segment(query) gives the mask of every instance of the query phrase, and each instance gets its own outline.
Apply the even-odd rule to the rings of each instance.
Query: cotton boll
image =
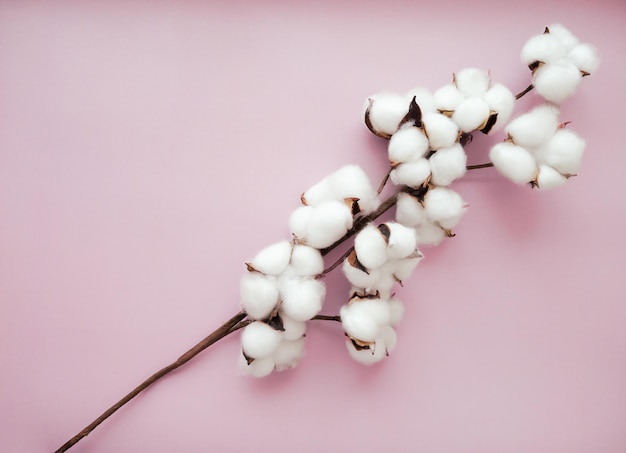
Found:
[[[392,170],[390,174],[390,178],[395,185],[405,185],[416,188],[422,185],[431,174],[429,159],[421,158],[414,162],[403,163]]]
[[[358,304],[345,305],[341,307],[340,314],[342,325],[346,333],[351,337],[359,340],[363,342],[367,342],[374,341],[379,332],[379,325],[368,313],[366,309],[360,309],[356,306]]]
[[[553,135],[557,129],[559,112],[556,108],[546,105],[542,105],[529,112],[516,118],[506,127],[506,131],[516,145],[526,148],[532,148],[537,147]]]
[[[342,269],[347,280],[354,286],[369,292],[376,284],[380,277],[380,271],[377,269],[373,269],[365,271],[350,264],[349,260],[345,260],[343,264]]]
[[[540,153],[542,161],[549,165],[564,175],[573,175],[579,170],[583,153],[585,148],[585,142],[569,129],[562,128],[556,131],[552,138],[543,146]]]
[[[248,364],[246,358],[240,353],[239,360],[239,367],[242,373],[246,375],[252,376],[258,378],[264,377],[270,374],[274,369],[275,364],[273,358],[270,356],[263,358],[256,359]]]
[[[497,170],[503,175],[514,182],[520,184],[528,183],[534,179],[537,169],[537,165],[534,158],[525,148],[516,145],[510,142],[504,142],[495,145],[490,151],[490,158]]]
[[[284,328],[283,335],[283,339],[292,341],[303,337],[306,331],[306,321],[298,321],[291,318],[283,313],[280,317]]]
[[[348,351],[351,357],[356,361],[362,364],[371,365],[380,361],[386,357],[386,352],[383,342],[378,342],[370,347],[373,349],[362,349],[358,350],[350,340],[346,340],[346,346]]]
[[[393,272],[394,277],[401,282],[407,280],[412,274],[416,267],[422,259],[422,255],[416,253],[413,255],[393,262],[394,267]]]
[[[596,48],[589,44],[579,44],[571,50],[567,57],[580,71],[590,74],[595,72],[599,64],[599,59]]]
[[[241,337],[242,348],[245,355],[252,358],[256,359],[270,356],[274,351],[282,339],[281,333],[263,322],[255,321],[244,327]]]
[[[390,139],[388,149],[389,160],[393,163],[401,163],[414,161],[424,156],[427,152],[429,148],[429,143],[428,139],[422,130],[414,126],[407,124],[399,129]]]
[[[331,245],[338,240],[352,227],[353,221],[351,210],[345,203],[338,201],[327,201],[314,207],[313,211],[306,226],[306,233],[303,239],[306,244],[312,247],[320,249],[327,247]]]
[[[275,364],[275,370],[281,371],[296,367],[303,356],[304,350],[304,338],[299,338],[299,339],[290,341],[286,340],[282,341],[274,352],[273,357]]]
[[[463,101],[465,97],[458,89],[454,84],[450,83],[450,84],[445,85],[434,92],[434,97],[436,105],[438,110],[443,111],[454,111]]]
[[[388,248],[387,250],[389,258],[394,259],[400,259],[405,258],[415,251],[417,244],[416,234],[414,229],[395,222],[387,222],[386,224],[391,232],[388,241]]]
[[[387,241],[379,229],[372,224],[370,224],[358,233],[354,241],[354,247],[359,261],[368,269],[374,269],[379,267],[387,261]]]
[[[391,326],[395,326],[403,319],[404,313],[404,305],[400,300],[395,298],[388,299],[388,302],[390,315],[389,322]]]
[[[418,244],[423,245],[435,245],[441,242],[446,236],[445,231],[439,226],[431,222],[425,222],[416,227],[416,231],[418,236]]]
[[[442,219],[438,221],[439,226],[444,229],[447,230],[451,230],[457,226],[464,214],[466,209],[464,208],[458,215],[450,217],[446,219]]]
[[[426,134],[428,137],[431,149],[435,150],[446,147],[450,147],[456,142],[459,135],[459,131],[458,127],[451,119],[444,115],[439,113],[425,113],[422,118]]]
[[[323,258],[319,250],[309,246],[297,244],[293,247],[293,251],[291,257],[290,266],[293,270],[295,275],[300,276],[314,276],[322,273],[324,269],[324,265]]]
[[[298,238],[305,239],[307,232],[307,226],[309,222],[314,211],[314,208],[311,206],[301,206],[294,210],[290,217],[289,222],[289,228],[291,233]]]
[[[567,180],[567,178],[551,167],[542,163],[539,167],[539,169],[536,181],[537,187],[544,190],[554,188],[563,185]]]
[[[565,56],[567,52],[565,47],[561,41],[556,35],[550,33],[535,36],[528,40],[522,49],[521,54],[521,59],[524,64],[529,65],[538,62],[548,63],[553,62]]]
[[[275,277],[252,272],[253,273],[246,273],[242,278],[240,283],[241,305],[251,319],[259,320],[267,318],[279,302],[279,297],[278,284]]]
[[[422,87],[418,87],[409,91],[405,95],[405,99],[410,103],[414,97],[417,104],[422,112],[427,112],[436,110],[435,101],[433,96],[428,89]]]
[[[548,27],[550,35],[554,36],[559,39],[562,44],[567,52],[571,51],[577,44],[578,46],[579,41],[567,28],[560,24],[553,24]]]
[[[490,85],[490,79],[489,75],[486,71],[475,68],[466,68],[455,74],[454,80],[456,86],[461,93],[467,97],[471,97],[482,96],[488,89]]]
[[[424,205],[425,211],[429,218],[436,222],[437,222],[458,216],[465,209],[465,203],[458,193],[446,187],[435,187],[428,192],[425,198]]]
[[[334,196],[333,189],[330,182],[327,177],[322,180],[311,187],[303,194],[302,199],[303,203],[307,205],[315,206],[325,201],[336,199]]]
[[[417,198],[407,193],[400,193],[398,196],[396,206],[396,221],[406,226],[414,226],[420,224],[424,221],[425,217],[424,209],[417,199]]]
[[[507,123],[513,111],[515,102],[515,97],[508,88],[501,84],[494,84],[485,94],[483,98],[488,105],[490,109],[498,114],[497,121],[490,131],[493,132],[499,129],[502,125]]]
[[[366,214],[377,208],[379,203],[376,193],[372,187],[369,178],[361,167],[357,165],[346,165],[328,177],[336,200],[343,200],[349,198],[359,198],[359,206]]]
[[[478,129],[482,125],[487,122],[490,115],[490,109],[487,103],[481,98],[474,97],[467,99],[460,104],[455,111],[452,117],[452,119],[459,127],[463,132],[471,132]]]
[[[533,84],[537,93],[547,100],[556,103],[560,103],[573,94],[582,80],[582,76],[579,69],[571,62],[564,60],[559,60],[557,62],[542,66],[537,69],[533,76]]]
[[[287,316],[297,321],[303,321],[310,320],[320,312],[322,307],[325,294],[325,286],[322,281],[311,278],[294,278],[281,281],[280,291],[282,298],[281,310]]]
[[[388,93],[382,93],[370,97],[366,103],[365,119],[366,123],[372,132],[387,138],[395,133],[400,122],[408,112],[409,102],[402,96],[398,94]]]
[[[253,269],[264,274],[273,275],[280,275],[285,269],[289,263],[292,249],[292,244],[288,241],[282,241],[266,247],[262,250],[253,258],[249,264]]]
[[[431,182],[437,185],[446,186],[450,184],[455,180],[463,176],[466,171],[466,155],[462,147],[458,142],[450,147],[440,149],[429,158],[432,176]]]
[[[395,348],[397,344],[397,335],[394,329],[389,325],[381,327],[381,340],[384,345],[385,349],[385,353],[388,354],[392,352]]]

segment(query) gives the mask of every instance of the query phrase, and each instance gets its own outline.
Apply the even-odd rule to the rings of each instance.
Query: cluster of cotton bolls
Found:
[[[368,97],[365,106],[365,124],[371,132],[388,140],[389,178],[397,187],[393,200],[396,206],[395,220],[376,225],[371,221],[385,209],[368,218],[381,204],[365,173],[356,165],[346,166],[317,183],[301,196],[302,205],[292,213],[288,223],[293,240],[279,242],[264,249],[248,264],[248,271],[241,281],[241,303],[250,321],[243,331],[241,365],[245,373],[257,376],[295,366],[302,355],[306,322],[320,313],[326,289],[320,278],[324,272],[323,255],[351,234],[355,234],[353,247],[343,262],[343,273],[352,286],[348,303],[340,308],[340,318],[347,338],[346,345],[351,357],[364,364],[372,364],[387,356],[396,345],[395,325],[402,319],[404,308],[393,292],[394,286],[408,279],[422,258],[418,246],[437,244],[453,234],[468,205],[450,185],[464,175],[468,168],[464,145],[470,142],[472,132],[491,133],[505,126],[507,138],[490,149],[491,163],[472,166],[478,168],[492,166],[514,182],[544,189],[560,186],[578,171],[586,143],[560,121],[558,104],[574,92],[582,77],[595,71],[598,65],[597,50],[588,44],[583,44],[563,26],[557,24],[546,28],[545,33],[531,38],[523,48],[521,58],[532,69],[532,85],[516,97],[502,84],[492,83],[490,73],[476,68],[466,68],[454,74],[453,81],[432,92],[418,87],[405,94],[381,93]],[[508,123],[516,100],[533,88],[550,103],[539,106]]]
[[[296,366],[302,356],[306,323],[321,311],[325,294],[325,285],[319,277],[325,271],[321,250],[331,245],[343,236],[352,227],[355,216],[367,214],[378,207],[380,201],[363,170],[355,165],[348,165],[340,169],[313,186],[301,196],[302,205],[294,211],[289,221],[293,239],[281,241],[264,248],[247,264],[247,271],[241,280],[240,289],[242,307],[252,322],[243,328],[240,365],[244,373],[259,377],[267,375],[275,369],[280,370]]]
[[[572,131],[559,122],[559,109],[549,105],[540,105],[530,112],[518,117],[507,126],[508,139],[491,148],[490,157],[495,167],[506,177],[514,182],[521,184],[529,183],[534,187],[545,189],[556,187],[565,183],[568,178],[576,174],[580,166],[582,157],[585,147],[585,142]]]
[[[596,49],[591,44],[581,43],[565,26],[558,24],[553,24],[546,28],[543,34],[534,36],[524,45],[521,55],[522,61],[529,66],[533,74],[532,79],[534,88],[544,99],[556,103],[560,103],[574,93],[579,85],[583,76],[593,73],[597,68],[599,61]]]

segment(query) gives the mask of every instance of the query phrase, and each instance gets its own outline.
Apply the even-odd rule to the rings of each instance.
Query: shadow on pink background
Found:
[[[563,107],[563,116],[588,143],[581,173],[562,188],[544,193],[512,185],[491,169],[473,172],[454,186],[471,205],[453,240],[422,250],[426,256],[411,281],[397,292],[407,307],[396,351],[382,364],[368,369],[349,360],[339,325],[318,322],[309,327],[306,356],[298,368],[258,381],[238,376],[238,338],[228,338],[137,398],[75,447],[74,452],[256,451],[261,452],[625,452],[626,448],[626,306],[623,233],[626,229],[626,205],[621,184],[626,166],[623,143],[626,6],[621,2],[365,2],[309,4],[284,2],[3,2],[0,6],[0,444],[2,452],[52,452],[153,371],[169,363],[238,310],[238,284],[244,261],[272,242],[287,237],[287,218],[306,188],[345,163],[360,163],[376,182],[386,173],[386,142],[370,135],[362,124],[361,109],[366,96],[385,89],[402,92],[420,85],[434,90],[450,80],[452,72],[471,65],[491,70],[493,79],[519,91],[529,84],[529,74],[518,59],[524,40],[559,21],[599,48],[602,66]],[[345,299],[348,287],[339,274],[330,276],[325,313],[334,314]],[[470,163],[483,163],[489,146],[503,137],[477,137],[467,149]],[[533,92],[520,102],[517,113],[539,102]]]

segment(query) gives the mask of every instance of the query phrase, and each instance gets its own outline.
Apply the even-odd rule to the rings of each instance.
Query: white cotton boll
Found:
[[[343,266],[343,271],[346,278],[354,287],[365,290],[366,292],[370,292],[376,285],[380,277],[380,271],[377,269],[365,271],[356,268],[352,266],[345,260]]]
[[[564,175],[571,175],[576,174],[580,167],[582,157],[585,147],[585,141],[583,140],[570,130],[565,128],[560,128],[540,150],[540,154],[542,161],[549,165]]]
[[[536,70],[533,76],[533,84],[537,93],[545,99],[555,103],[560,103],[572,95],[573,95],[582,79],[582,75],[577,67],[571,62],[564,60],[561,60],[547,65],[543,65]]]
[[[438,110],[449,111],[453,111],[464,101],[465,97],[458,89],[454,84],[450,83],[450,84],[445,85],[434,92],[434,97],[436,105]]]
[[[536,182],[538,188],[545,190],[557,187],[563,185],[567,180],[567,178],[551,167],[544,164],[540,164]]]
[[[293,278],[281,281],[280,291],[282,298],[281,310],[287,316],[297,321],[303,321],[310,320],[321,311],[325,294],[325,286],[322,281],[311,278]]]
[[[549,105],[542,105],[529,112],[516,118],[506,127],[506,131],[516,145],[526,148],[533,148],[538,146],[551,137],[557,131],[559,110]]]
[[[361,309],[355,306],[359,303],[341,306],[340,315],[343,328],[348,335],[363,342],[367,342],[374,341],[379,332],[379,324],[369,314],[366,309]]]
[[[403,163],[392,170],[390,174],[390,178],[394,185],[405,185],[416,188],[422,185],[431,174],[429,159],[421,158],[414,162]]]
[[[322,202],[335,199],[333,191],[332,186],[327,176],[326,178],[312,186],[303,194],[302,199],[304,203],[308,205],[315,206]]]
[[[437,185],[446,186],[450,184],[455,180],[463,176],[466,171],[466,155],[462,147],[458,142],[450,147],[439,149],[429,158],[432,176],[431,182]]]
[[[589,74],[595,72],[599,64],[599,59],[597,50],[594,46],[584,43],[586,44],[580,44],[574,47],[569,53],[567,57],[579,70]]]
[[[284,340],[296,340],[304,336],[306,329],[306,321],[298,321],[291,318],[284,313],[280,316],[283,325],[284,331],[282,332]]]
[[[396,214],[395,218],[397,222],[407,226],[414,226],[422,223],[425,218],[424,208],[423,207],[414,196],[412,196],[407,193],[400,193],[398,196],[396,206]]]
[[[354,248],[356,252],[358,260],[368,269],[374,269],[379,267],[387,261],[387,242],[385,238],[378,228],[372,224],[370,224],[358,233],[354,241]]]
[[[444,220],[458,216],[465,209],[465,202],[457,192],[445,187],[436,187],[429,190],[425,197],[424,204],[425,211],[429,218],[436,222]]]
[[[295,275],[300,276],[314,276],[322,273],[324,269],[324,265],[323,258],[319,250],[309,246],[297,244],[293,248],[290,265]]]
[[[327,201],[314,207],[312,213],[306,226],[306,233],[303,241],[308,245],[315,248],[321,249],[329,246],[339,239],[352,227],[353,221],[351,210],[344,202],[338,201]]]
[[[392,288],[396,286],[397,281],[393,273],[395,267],[393,264],[396,262],[388,262],[379,268],[379,278],[371,288],[369,288],[367,292],[370,294],[378,294],[381,298],[386,298],[390,297],[390,292]]]
[[[350,340],[346,340],[346,347],[351,357],[356,361],[362,364],[368,365],[372,365],[380,361],[386,357],[386,351],[384,345],[381,340],[374,345],[370,346],[374,349],[365,349],[357,350],[354,345]]]
[[[400,300],[395,298],[388,299],[389,311],[390,315],[389,320],[390,325],[393,326],[397,325],[403,318],[404,314],[404,305]]]
[[[343,200],[349,198],[358,198],[360,207],[366,214],[377,208],[379,204],[377,194],[373,188],[367,175],[363,169],[357,165],[346,165],[334,173],[329,177],[332,189],[336,200]]]
[[[289,219],[289,228],[291,233],[298,238],[305,238],[307,231],[307,226],[312,215],[314,211],[314,206],[301,206],[293,211]]]
[[[571,51],[577,44],[578,46],[579,41],[566,27],[560,24],[553,24],[548,27],[550,35],[554,36],[559,39],[562,44],[567,52]]]
[[[422,255],[415,254],[414,256],[410,256],[393,262],[393,274],[396,279],[402,282],[408,279],[412,274],[416,267],[422,259]]]
[[[488,105],[491,111],[497,112],[498,116],[495,124],[490,131],[491,132],[498,130],[502,125],[507,123],[513,111],[515,102],[515,97],[507,87],[501,84],[494,84],[485,94],[483,98]]]
[[[467,209],[463,209],[458,215],[450,217],[446,219],[442,219],[438,221],[439,226],[444,229],[451,230],[457,226],[464,214],[466,210]]]
[[[463,132],[471,132],[477,129],[487,121],[490,115],[490,109],[487,103],[483,99],[475,97],[467,99],[460,104],[455,111],[452,117],[452,119],[459,127]]]
[[[405,97],[398,94],[390,93],[382,93],[370,97],[366,103],[365,106],[369,121],[374,131],[383,135],[389,136],[393,135],[396,131],[400,122],[408,112],[409,104]]]
[[[528,40],[522,49],[521,54],[521,59],[524,64],[530,65],[536,62],[540,62],[549,63],[557,60],[565,56],[567,52],[565,47],[559,38],[551,33],[549,34],[543,34],[534,36]]]
[[[239,360],[239,368],[243,374],[259,378],[267,376],[273,372],[275,364],[273,358],[270,356],[262,358],[256,359],[249,364],[247,362],[246,358],[240,353]]]
[[[405,258],[411,254],[414,253],[417,245],[417,241],[416,234],[414,229],[395,222],[387,222],[386,224],[390,231],[388,242],[388,249],[387,247],[388,256],[393,259],[400,259]]]
[[[386,354],[391,353],[395,348],[397,344],[397,335],[394,329],[389,325],[381,327],[381,340],[384,345]]]
[[[406,93],[405,98],[410,103],[414,96],[418,106],[419,106],[422,113],[430,111],[434,111],[436,109],[435,100],[433,96],[428,89],[422,87],[418,87],[413,89]]]
[[[255,321],[244,327],[241,337],[242,348],[246,356],[257,359],[270,356],[274,351],[282,339],[281,333],[263,322]]]
[[[422,130],[414,126],[407,124],[399,129],[389,140],[388,153],[389,160],[393,163],[401,163],[415,161],[425,155],[428,151],[429,147],[429,143],[428,139]]]
[[[439,113],[425,113],[422,118],[424,128],[429,140],[430,146],[433,150],[452,146],[457,140],[459,135],[459,131],[458,127],[451,119],[444,115]]]
[[[304,338],[300,338],[296,340],[285,340],[280,343],[274,352],[273,357],[272,355],[274,361],[276,370],[281,371],[296,367],[302,358],[304,351]]]
[[[514,182],[520,184],[528,183],[534,179],[537,169],[537,165],[534,158],[525,148],[516,145],[510,142],[504,142],[495,145],[490,151],[490,159],[498,171],[503,175]]]
[[[279,300],[279,293],[277,281],[275,277],[261,274],[254,272],[244,274],[241,280],[240,285],[241,305],[250,318],[257,320],[267,318],[277,305]]]
[[[434,245],[439,244],[442,240],[446,238],[445,231],[441,227],[434,223],[430,222],[424,222],[415,228],[418,235],[418,244],[423,245]]]
[[[292,244],[288,241],[285,240],[271,245],[261,250],[249,263],[255,270],[264,274],[273,275],[280,275],[286,268],[289,263],[292,249]]]
[[[490,85],[490,78],[488,72],[486,71],[475,68],[466,68],[455,74],[454,80],[456,86],[461,93],[467,97],[482,96],[488,89]]]

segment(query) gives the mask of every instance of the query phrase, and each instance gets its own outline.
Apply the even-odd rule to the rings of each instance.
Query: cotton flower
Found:
[[[452,121],[457,124],[460,130],[467,133],[477,130],[487,133],[497,130],[508,121],[513,109],[515,98],[508,88],[500,84],[492,84],[489,74],[485,71],[475,68],[466,68],[454,74],[452,83],[443,86],[434,93],[435,102],[439,111],[451,117]]]
[[[543,98],[551,102],[560,103],[569,97],[575,92],[583,77],[592,73],[597,69],[599,61],[596,49],[589,44],[580,42],[567,28],[559,24],[553,24],[546,28],[543,34],[531,37],[524,46],[521,53],[522,62],[530,67],[532,74],[534,88]]]
[[[504,142],[495,145],[490,152],[490,158],[497,170],[506,177],[516,183],[521,184],[529,183],[534,187],[545,189],[557,187],[563,184],[579,170],[585,146],[585,142],[572,131],[558,124],[558,110],[551,106],[544,105],[537,108],[511,122],[506,129],[509,138]]]

